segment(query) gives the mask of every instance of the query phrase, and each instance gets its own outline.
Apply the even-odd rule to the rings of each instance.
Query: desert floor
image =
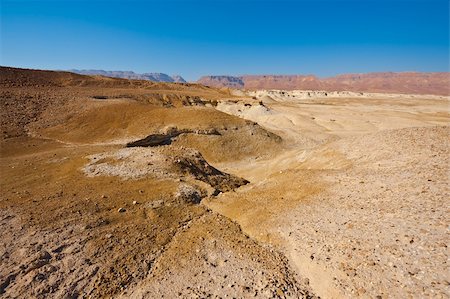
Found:
[[[129,80],[89,79],[67,77],[55,88],[30,77],[21,84],[10,84],[2,89],[1,193],[0,198],[0,296],[6,298],[27,297],[48,298],[106,297],[143,298],[172,297],[229,298],[258,297],[265,298],[430,297],[445,298],[449,296],[448,256],[449,158],[449,97],[338,93],[325,95],[262,91],[247,93],[210,89],[195,85],[159,85],[125,86]],[[138,141],[144,145],[149,135],[169,139],[164,145],[131,147],[126,145]]]
[[[313,96],[309,98],[289,92],[281,93],[260,91],[255,93],[264,102],[266,107],[224,103],[219,104],[219,109],[257,122],[288,141],[287,149],[267,159],[260,159],[220,165],[221,169],[234,173],[254,182],[237,190],[206,201],[208,207],[238,222],[245,232],[257,240],[272,244],[284,252],[300,275],[307,278],[315,294],[324,298],[357,297],[385,298],[428,297],[449,297],[448,252],[449,235],[448,228],[449,202],[450,150],[449,108],[448,98],[374,94]]]

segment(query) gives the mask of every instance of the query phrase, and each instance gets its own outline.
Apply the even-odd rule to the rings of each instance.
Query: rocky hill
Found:
[[[55,118],[63,117],[68,113],[77,114],[86,108],[86,103],[79,104],[83,101],[101,100],[106,102],[116,100],[125,99],[152,105],[168,107],[180,106],[205,105],[202,101],[203,98],[219,98],[227,96],[227,92],[220,92],[216,89],[196,84],[185,83],[177,84],[166,82],[156,82],[145,80],[134,80],[96,76],[81,75],[69,72],[61,72],[42,70],[23,69],[0,66],[0,139],[26,136],[30,125],[41,120],[46,125],[53,125],[58,122]]]
[[[141,74],[130,71],[115,71],[93,70],[79,70],[73,69],[68,71],[84,75],[99,75],[107,77],[130,79],[147,80],[157,82],[168,82],[183,83],[187,82],[179,75],[170,76],[166,74],[162,73],[145,73]]]
[[[196,82],[198,83],[209,86],[216,87],[227,87],[240,89],[241,88],[245,88],[245,84],[243,80],[243,77],[225,76],[203,76]]]
[[[314,90],[337,91],[376,92],[425,94],[450,95],[450,73],[446,72],[436,73],[403,72],[399,73],[389,72],[381,73],[353,74],[345,74],[327,78],[319,78],[313,75],[257,75],[233,76],[204,76],[197,81],[198,83],[215,87],[224,87],[250,89],[276,89],[293,90],[297,89]]]

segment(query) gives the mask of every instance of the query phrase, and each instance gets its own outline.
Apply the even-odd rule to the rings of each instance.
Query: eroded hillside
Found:
[[[108,297],[154,298],[158,297],[315,298],[448,296],[447,269],[447,232],[449,129],[449,97],[341,92],[276,91],[264,90],[249,92],[216,89],[194,84],[179,84],[85,76],[70,73],[0,68],[1,138],[0,255],[0,295],[6,298],[27,297],[47,298]]]
[[[106,297],[118,295],[140,297],[198,297],[231,295],[236,297],[259,296],[310,296],[308,286],[293,276],[286,258],[272,248],[255,242],[243,233],[238,225],[200,204],[205,198],[231,192],[249,181],[215,167],[214,163],[235,160],[244,160],[271,154],[282,146],[281,139],[254,123],[217,111],[214,107],[221,98],[234,98],[228,93],[198,85],[157,83],[84,76],[74,74],[1,68],[2,137],[1,148],[2,185],[1,206],[1,250],[0,291],[3,297]],[[146,138],[157,141],[153,144],[143,143],[133,147],[128,146]]]

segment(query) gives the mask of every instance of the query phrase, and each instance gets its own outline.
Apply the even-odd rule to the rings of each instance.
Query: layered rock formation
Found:
[[[197,82],[208,86],[247,89],[274,89],[293,90],[297,89],[310,90],[341,91],[370,92],[405,93],[446,95],[450,95],[450,73],[446,72],[438,73],[430,73],[408,72],[397,73],[391,72],[384,72],[382,73],[352,74],[345,74],[322,79],[312,75],[249,75],[234,77],[236,76],[205,76],[199,79]]]

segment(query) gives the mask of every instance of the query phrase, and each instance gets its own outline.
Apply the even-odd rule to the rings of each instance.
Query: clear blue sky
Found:
[[[341,73],[383,71],[449,71],[449,0],[365,0],[343,1],[337,0],[301,1],[227,1],[223,0],[201,1],[178,0],[154,1],[18,1],[1,0],[1,65],[45,69],[84,69],[129,70],[137,72],[162,72],[170,74],[179,74],[190,80],[196,80],[200,75],[217,74],[239,75],[244,74],[315,74],[322,77]]]

